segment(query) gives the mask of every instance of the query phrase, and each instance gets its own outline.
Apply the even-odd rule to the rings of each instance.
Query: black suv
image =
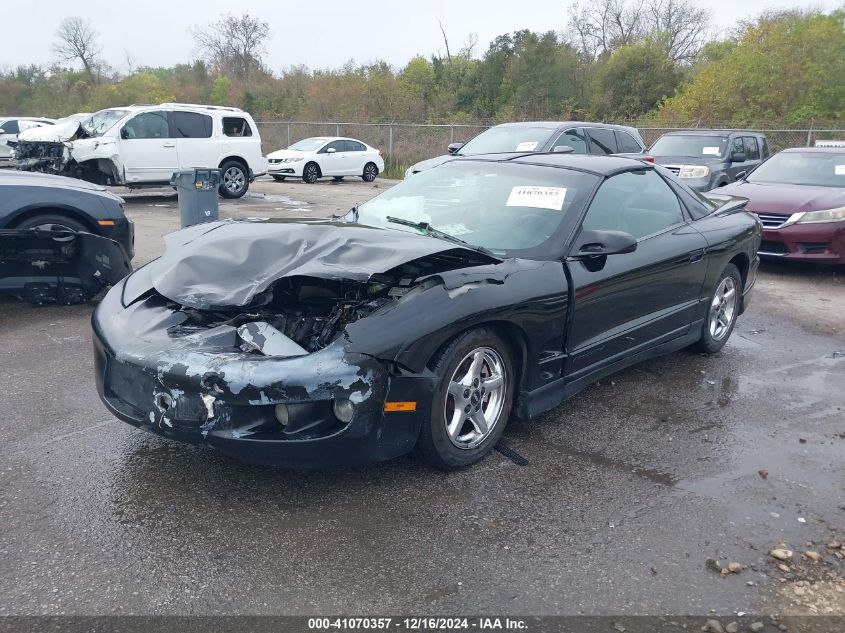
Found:
[[[703,130],[693,130],[665,133],[649,149],[648,154],[653,156],[656,163],[671,171],[690,187],[698,191],[708,191],[735,181],[739,179],[766,159],[770,154],[766,138],[763,134],[747,131]]]
[[[453,143],[447,146],[449,154],[418,162],[406,170],[406,177],[437,166],[456,156],[512,152],[544,152],[565,150],[577,154],[622,154],[639,157],[644,151],[645,145],[637,129],[627,126],[587,122],[568,121],[564,122],[522,122],[501,124],[487,129],[465,143]]]

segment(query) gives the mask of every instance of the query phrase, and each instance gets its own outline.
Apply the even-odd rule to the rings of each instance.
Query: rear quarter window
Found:
[[[617,139],[618,152],[623,153],[638,153],[642,151],[642,149],[635,139],[631,135],[626,132],[620,131],[615,131],[616,141]]]
[[[251,137],[253,134],[249,123],[243,117],[223,117],[223,131],[226,136],[235,137]]]

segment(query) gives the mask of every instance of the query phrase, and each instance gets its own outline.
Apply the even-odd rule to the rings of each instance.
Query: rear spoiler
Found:
[[[744,211],[749,199],[744,197],[721,194],[713,192],[708,192],[701,194],[719,207],[713,213],[720,215],[724,215]]]
[[[105,287],[117,283],[132,271],[130,258],[123,247],[113,240],[85,232],[57,231],[34,229],[15,229],[11,230],[0,230],[0,290],[13,290],[25,300],[35,304],[56,303],[71,304],[85,302]]]

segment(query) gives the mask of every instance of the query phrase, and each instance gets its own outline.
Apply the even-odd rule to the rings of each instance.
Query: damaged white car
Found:
[[[81,120],[70,118],[48,128],[32,129],[20,134],[15,145],[16,166],[19,170],[44,172],[78,178],[99,184],[138,187],[168,185],[174,170],[197,167],[216,167],[222,170],[220,194],[229,198],[242,197],[255,177],[267,172],[257,128],[250,114],[236,108],[183,104],[165,103],[157,106],[130,106],[102,110]]]

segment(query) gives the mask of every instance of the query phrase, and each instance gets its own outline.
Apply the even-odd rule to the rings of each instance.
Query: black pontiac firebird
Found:
[[[530,153],[461,157],[403,182],[340,218],[314,221],[226,221],[195,226],[168,236],[166,254],[126,278],[109,292],[92,316],[98,389],[107,408],[122,420],[171,438],[208,445],[246,461],[294,467],[328,467],[388,459],[416,449],[426,460],[441,468],[464,467],[482,458],[498,441],[510,416],[530,417],[551,408],[599,378],[644,359],[694,345],[706,353],[721,350],[744,308],[756,277],[761,227],[739,198],[708,199],[692,191],[663,169],[629,158]]]

